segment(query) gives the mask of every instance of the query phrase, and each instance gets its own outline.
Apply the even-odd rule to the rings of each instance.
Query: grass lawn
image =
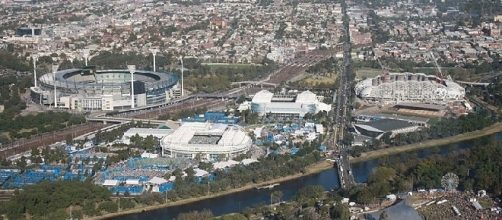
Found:
[[[333,73],[330,73],[324,76],[318,75],[312,75],[308,76],[302,80],[305,84],[311,87],[315,87],[314,86],[322,83],[333,84],[335,83],[337,78],[337,74]]]
[[[382,70],[380,69],[369,68],[363,67],[365,68],[358,68],[355,70],[356,76],[356,80],[364,80],[362,79],[372,78],[381,74],[382,74]]]

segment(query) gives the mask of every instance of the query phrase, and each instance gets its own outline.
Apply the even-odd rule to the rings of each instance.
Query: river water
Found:
[[[267,189],[253,189],[228,195],[187,204],[159,209],[141,213],[133,214],[117,217],[111,219],[138,220],[161,220],[172,219],[178,216],[179,214],[196,210],[201,210],[208,209],[215,215],[221,215],[234,212],[240,212],[249,207],[254,207],[266,204],[270,202],[270,193],[277,190],[282,191],[283,195],[282,200],[291,200],[298,190],[307,185],[321,185],[327,190],[340,187],[336,169],[330,169],[319,173],[281,183],[280,185],[271,190]],[[454,144],[433,148],[418,150],[412,154],[408,153],[398,154],[391,156],[405,161],[407,156],[415,156],[422,159],[434,154],[446,155],[457,150],[463,149],[467,149],[475,145],[475,139]],[[358,163],[352,165],[354,177],[357,182],[364,182],[368,179],[368,175],[381,163],[381,159],[374,159]],[[492,136],[498,141],[502,141],[502,133],[498,133]]]

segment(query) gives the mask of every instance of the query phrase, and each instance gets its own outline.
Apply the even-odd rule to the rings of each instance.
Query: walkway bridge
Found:
[[[457,83],[471,86],[481,86],[486,87],[490,85],[490,83],[476,82],[460,81],[456,81]]]
[[[247,85],[259,86],[264,87],[262,86],[274,87],[274,88],[278,86],[278,84],[274,83],[267,82],[263,81],[241,81],[237,82],[232,82],[231,85],[240,85],[238,86]]]

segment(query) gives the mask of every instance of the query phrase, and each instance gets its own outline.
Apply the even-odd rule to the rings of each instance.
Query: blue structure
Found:
[[[144,189],[144,187],[142,186],[118,186],[111,188],[111,190],[110,191],[115,194],[123,195],[127,193],[131,195],[139,195],[143,193]]]
[[[326,145],[322,144],[319,146],[319,150],[322,152],[326,152],[327,150],[327,149]]]
[[[227,116],[225,112],[207,112],[203,114],[205,115],[200,115],[196,114],[192,117],[182,119],[183,122],[209,122],[213,123],[232,124],[236,124],[240,121],[238,117],[232,116]]]
[[[291,155],[296,155],[300,149],[296,147],[293,147],[293,149],[292,147],[290,151]]]
[[[169,182],[159,185],[159,192],[163,193],[171,190],[174,188],[174,183],[172,182]]]

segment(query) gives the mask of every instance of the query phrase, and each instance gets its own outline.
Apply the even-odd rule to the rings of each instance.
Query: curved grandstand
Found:
[[[244,131],[241,127],[234,125],[205,123],[197,122],[187,122],[182,124],[176,131],[162,139],[161,144],[164,156],[176,158],[195,158],[198,154],[203,159],[212,160],[216,160],[223,154],[227,159],[248,152],[252,144],[252,140]]]
[[[453,81],[442,79],[436,76],[423,74],[424,73],[390,73],[378,76],[374,78],[368,78],[356,84],[355,89],[356,95],[365,100],[370,101],[375,101],[388,103],[407,102],[434,103],[443,104],[452,101],[458,101],[463,100],[465,93],[465,89]]]
[[[129,70],[119,69],[97,70],[92,67],[69,69],[43,75],[38,79],[40,87],[32,87],[31,92],[33,101],[37,103],[48,105],[54,104],[54,87],[56,87],[57,101],[58,107],[63,108],[83,110],[111,110],[131,107],[131,75]],[[177,90],[178,77],[171,73],[154,72],[141,70],[134,71],[134,82],[133,82],[135,106],[139,107],[157,104],[165,102],[169,99],[177,94]]]

